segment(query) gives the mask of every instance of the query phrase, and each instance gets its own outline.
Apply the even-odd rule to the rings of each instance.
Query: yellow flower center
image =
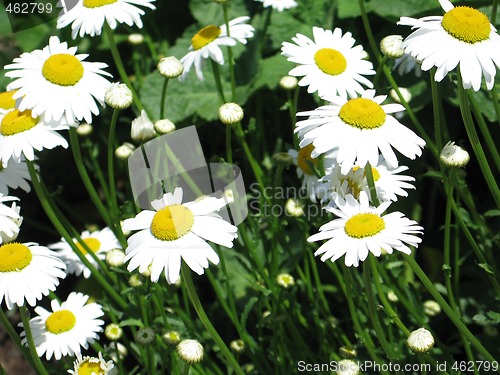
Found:
[[[380,177],[380,173],[378,171],[375,167],[371,167],[372,171],[372,173],[374,181],[378,181]],[[354,172],[358,170],[361,167],[357,166],[355,166],[352,168]],[[364,173],[364,176],[366,176],[366,173]]]
[[[101,366],[100,362],[91,362],[88,360],[86,360],[79,364],[78,369],[77,375],[103,375],[105,372],[101,368]]]
[[[344,229],[346,234],[350,237],[359,239],[362,238],[374,236],[385,228],[385,223],[383,219],[377,215],[372,213],[364,213],[362,214],[358,214],[350,218],[346,223]]]
[[[82,63],[74,55],[68,54],[55,54],[48,58],[44,63],[42,70],[42,75],[51,83],[62,86],[74,86],[83,76],[84,70]]]
[[[182,205],[174,204],[157,211],[153,218],[150,229],[153,236],[160,240],[167,241],[171,241],[176,240],[188,233],[194,222],[194,216],[190,209]]]
[[[310,175],[314,175],[314,170],[313,170],[308,162],[314,163],[313,164],[316,168],[318,164],[318,159],[316,159],[311,157],[311,152],[312,152],[314,148],[313,144],[310,144],[298,150],[297,163],[299,167],[304,173],[305,174]]]
[[[11,109],[15,108],[15,99],[13,99],[13,95],[18,91],[16,90],[11,90],[13,91],[9,91],[0,93],[0,108],[5,109]]]
[[[220,36],[222,30],[218,27],[214,25],[210,25],[203,28],[195,34],[192,38],[192,46],[194,50],[198,50],[212,42]]]
[[[332,75],[338,75],[344,72],[347,66],[347,62],[343,54],[336,50],[329,48],[322,48],[317,51],[314,56],[315,63],[321,71],[327,74]]]
[[[31,263],[32,258],[32,254],[29,248],[23,244],[17,243],[8,243],[0,246],[0,272],[15,272],[19,271],[23,269]]]
[[[116,2],[119,0],[84,0],[82,5],[88,8],[95,8],[111,4]]]
[[[354,127],[361,129],[373,129],[382,126],[386,118],[386,114],[380,105],[372,100],[363,98],[356,98],[350,100],[342,106],[339,112],[339,117],[346,123]]]
[[[38,118],[32,118],[30,110],[26,110],[21,113],[17,108],[7,113],[2,120],[0,127],[0,133],[4,136],[8,136],[23,132],[28,130],[32,128],[38,124]]]
[[[98,239],[90,237],[88,238],[82,239],[82,240],[93,253],[97,253],[100,249],[101,247],[101,243]],[[77,241],[76,245],[80,250],[83,254],[87,254],[87,250],[78,242]]]
[[[491,32],[491,27],[487,16],[476,9],[465,6],[457,6],[446,13],[443,17],[441,24],[445,31],[455,38],[468,43],[476,43],[488,39]]]
[[[76,322],[76,317],[71,311],[67,310],[60,310],[53,313],[46,319],[45,326],[46,330],[54,334],[58,334],[66,332],[71,330],[75,326]]]

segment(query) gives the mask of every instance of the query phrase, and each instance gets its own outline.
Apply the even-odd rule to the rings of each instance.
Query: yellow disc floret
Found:
[[[30,264],[32,260],[32,253],[30,249],[26,246],[22,244],[18,243],[8,243],[0,246],[0,272],[15,272],[20,271]]]
[[[319,69],[326,74],[333,75],[338,75],[342,73],[346,70],[347,66],[347,62],[343,54],[336,50],[329,48],[322,48],[317,51],[314,56],[315,62]]]
[[[150,229],[153,236],[160,240],[167,241],[171,241],[176,240],[188,233],[194,222],[194,216],[190,209],[181,205],[175,204],[163,208],[156,213],[153,218]]]
[[[95,8],[111,4],[116,2],[119,0],[84,0],[83,2],[83,6],[87,8]]]
[[[379,127],[384,124],[386,118],[386,114],[381,106],[372,100],[363,98],[356,98],[350,100],[342,106],[339,112],[339,117],[346,123],[354,127],[361,129],[373,129]]]
[[[446,13],[443,17],[441,24],[445,31],[457,39],[458,39],[467,43],[475,43],[480,42],[489,38],[491,31],[491,26],[487,16],[476,9],[465,6],[457,6]]]
[[[363,214],[358,214],[350,218],[346,223],[344,229],[346,234],[350,237],[359,239],[374,236],[385,228],[385,223],[383,219],[377,215],[372,213],[361,213]]]
[[[101,243],[98,239],[90,237],[88,238],[82,239],[82,240],[92,252],[97,253],[101,248]],[[87,254],[87,250],[79,243],[77,241],[76,245],[80,250],[83,254]]]
[[[316,168],[318,164],[318,159],[316,159],[311,157],[311,152],[312,152],[314,148],[313,144],[309,144],[298,151],[297,162],[298,165],[301,170],[307,175],[314,175],[314,171],[309,163],[309,162],[312,163]]]
[[[48,316],[45,323],[45,327],[47,331],[54,334],[58,334],[66,332],[71,330],[75,326],[76,322],[76,317],[71,311],[67,310],[60,310],[55,312]]]
[[[192,46],[194,50],[198,50],[212,42],[219,37],[221,33],[221,29],[214,25],[210,25],[203,28],[195,34],[192,38]]]
[[[30,110],[26,110],[22,112],[16,109],[7,113],[2,120],[0,127],[0,133],[4,136],[8,136],[23,132],[28,130],[32,128],[38,124],[38,118],[33,118]]]
[[[13,91],[9,91],[0,93],[0,108],[6,110],[15,108],[15,104],[16,100],[14,98],[13,100],[13,95],[18,91],[16,90],[11,90]]]
[[[375,167],[371,167],[372,171],[372,174],[374,181],[378,181],[380,178],[380,174],[376,168]],[[354,172],[358,170],[361,167],[357,166],[354,166],[352,169]],[[366,176],[366,172],[364,172],[364,176]]]
[[[105,372],[101,367],[101,366],[100,362],[90,362],[89,360],[85,360],[80,364],[78,366],[76,375],[101,375],[105,374]]]
[[[44,63],[42,70],[42,74],[45,78],[45,79],[54,84],[62,86],[74,86],[83,77],[84,69],[80,60],[73,55],[69,54],[55,54],[48,58]]]

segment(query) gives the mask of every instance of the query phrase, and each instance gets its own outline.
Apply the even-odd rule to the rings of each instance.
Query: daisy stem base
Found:
[[[204,310],[195,288],[191,277],[190,270],[186,264],[182,263],[181,272],[183,282],[184,281],[189,297],[194,308],[203,324],[212,337],[215,342],[236,374],[241,375],[245,375],[245,374],[232,354],[210,321]]]
[[[31,329],[29,322],[29,314],[26,307],[24,306],[19,306],[19,310],[27,340],[30,354],[34,365],[36,370],[39,375],[48,375],[47,371],[41,362],[40,358],[37,353],[32,334]]]

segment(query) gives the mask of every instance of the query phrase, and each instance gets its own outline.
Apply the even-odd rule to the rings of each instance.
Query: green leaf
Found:
[[[493,210],[489,210],[484,213],[484,216],[489,217],[493,217],[500,216],[500,210],[496,209],[491,209]]]
[[[141,320],[137,319],[131,318],[121,321],[120,321],[119,325],[122,327],[129,326],[133,326],[142,328],[144,327],[144,323]]]
[[[495,322],[495,323],[499,323],[500,321],[500,313],[495,312],[493,311],[489,311],[487,314],[489,318]]]
[[[283,76],[287,75],[289,71],[293,68],[294,64],[287,61],[287,59],[280,54],[277,54],[271,57],[261,60],[258,68],[258,72],[254,83],[253,84],[253,89],[257,89],[266,86],[271,89],[275,89],[278,85],[280,80]]]
[[[243,328],[246,328],[246,324],[248,317],[249,313],[252,311],[253,307],[258,301],[259,299],[256,297],[252,297],[246,304],[243,311],[241,315],[241,324]]]
[[[490,265],[489,265],[486,263],[478,263],[478,266],[484,269],[487,273],[491,274],[495,274],[494,273],[491,269]]]

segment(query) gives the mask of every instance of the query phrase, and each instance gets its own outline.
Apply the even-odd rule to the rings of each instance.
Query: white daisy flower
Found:
[[[72,32],[72,38],[75,39],[78,34],[81,38],[85,35],[95,36],[101,34],[104,22],[107,22],[111,29],[115,29],[117,25],[124,23],[130,26],[137,25],[140,29],[144,26],[140,17],[146,13],[136,6],[142,6],[154,10],[155,6],[150,4],[156,0],[80,0],[68,11],[62,10],[57,21],[57,28],[61,29],[71,24]]]
[[[190,51],[180,60],[184,67],[180,80],[185,79],[191,68],[194,65],[197,76],[200,80],[204,79],[202,71],[202,65],[203,59],[211,58],[212,60],[221,65],[224,64],[224,58],[220,46],[235,46],[237,41],[243,44],[247,44],[247,39],[254,36],[254,29],[252,25],[245,24],[251,17],[243,16],[245,17],[239,17],[229,22],[229,37],[227,28],[225,24],[218,27],[214,25],[210,25],[203,28],[192,37],[191,42]]]
[[[105,260],[107,252],[121,247],[119,242],[110,228],[107,227],[103,229],[91,232],[87,231],[82,232],[80,237],[93,253],[96,254],[99,259]],[[73,273],[77,276],[79,276],[83,273],[84,278],[88,278],[91,276],[91,272],[78,257],[69,244],[62,238],[60,242],[48,245],[48,247],[58,252],[62,259],[67,264],[67,273]],[[86,257],[89,262],[99,270],[99,265],[80,243],[75,238],[73,240],[75,244]]]
[[[105,361],[101,352],[99,352],[98,357],[94,357],[86,356],[84,357],[79,353],[76,354],[77,358],[74,362],[73,366],[73,370],[68,370],[68,373],[74,375],[81,375],[86,374],[105,375],[110,374],[110,372],[114,367],[113,361]]]
[[[15,201],[20,200],[16,197],[10,196],[4,196],[0,192],[0,244],[16,240],[19,233],[19,229],[23,218],[19,215],[20,211],[20,207],[17,206],[15,202],[13,202],[10,207],[4,204],[4,202],[8,202]]]
[[[13,308],[14,304],[20,306],[24,305],[25,301],[31,306],[35,306],[37,301],[48,295],[50,291],[54,291],[59,283],[59,279],[65,278],[65,265],[54,252],[45,247],[32,242],[21,244],[22,243],[11,242],[0,246],[0,302],[5,301],[6,305],[9,310]]]
[[[44,122],[41,117],[35,117],[30,110],[21,111],[18,109],[14,109],[4,114],[0,114],[0,163],[4,168],[7,167],[9,160],[12,159],[16,162],[20,163],[23,157],[31,161],[35,160],[34,150],[41,151],[44,149],[52,149],[58,146],[68,148],[68,143],[64,137],[57,132],[60,130],[68,130],[68,125],[61,125],[57,122]]]
[[[293,158],[293,164],[297,166],[296,171],[298,177],[302,179],[302,188],[306,189],[308,197],[312,202],[316,202],[316,189],[319,183],[319,179],[312,168],[310,162],[316,169],[319,165],[319,160],[310,156],[314,148],[312,144],[301,148],[297,151],[291,148],[287,154]],[[324,157],[323,163],[326,170],[330,170],[334,163],[335,159],[331,154]]]
[[[11,90],[13,91],[0,92],[0,114],[3,114],[15,108],[16,101],[13,97],[17,90]]]
[[[399,75],[403,76],[413,71],[416,77],[421,77],[422,73],[421,66],[421,62],[415,59],[412,55],[406,53],[401,57],[396,59],[394,64],[393,69],[397,71]]]
[[[295,131],[301,140],[299,145],[303,147],[311,143],[315,146],[311,154],[314,157],[334,149],[338,148],[337,161],[341,166],[341,174],[347,174],[356,161],[358,165],[365,165],[368,161],[372,165],[377,165],[380,151],[390,168],[397,168],[398,160],[392,148],[396,149],[405,156],[411,159],[421,155],[425,142],[412,131],[400,123],[389,114],[405,110],[403,106],[395,103],[382,105],[382,102],[386,99],[385,95],[375,96],[375,90],[366,90],[361,97],[348,100],[341,97],[328,97],[330,105],[322,106],[313,111],[301,112],[296,115],[301,116],[309,116],[309,119],[297,122]]]
[[[68,124],[72,124],[83,119],[90,124],[92,120],[92,114],[99,115],[99,110],[96,101],[103,105],[105,92],[110,82],[101,75],[112,76],[103,70],[108,64],[83,61],[89,55],[83,54],[76,54],[77,47],[68,47],[67,42],[60,42],[56,35],[49,38],[49,44],[41,50],[36,50],[30,53],[23,53],[19,58],[15,58],[13,64],[7,65],[4,69],[11,70],[4,75],[14,79],[8,86],[8,90],[19,89],[12,97],[16,99],[21,98],[18,108],[21,112],[30,109],[35,117],[43,115],[47,121],[58,121],[64,118]]]
[[[30,184],[27,182],[31,180],[27,166],[24,156],[21,156],[21,159],[18,163],[14,160],[10,159],[5,167],[0,162],[0,194],[8,195],[9,188],[14,189],[20,188],[28,193],[31,189]]]
[[[294,0],[255,0],[261,2],[262,2],[264,8],[271,7],[275,10],[281,12],[285,10],[293,8],[297,6],[297,2]]]
[[[173,194],[167,193],[161,198],[150,203],[156,211],[144,210],[134,218],[125,220],[123,226],[125,230],[140,230],[129,238],[125,261],[130,261],[127,268],[130,272],[138,268],[140,273],[144,272],[151,264],[151,281],[157,282],[163,269],[168,283],[173,284],[179,279],[182,258],[194,272],[200,275],[204,273],[204,269],[209,267],[209,261],[218,265],[219,257],[206,240],[231,248],[236,237],[237,228],[220,217],[216,212],[227,204],[224,198],[207,197],[191,202],[182,203],[183,192],[182,188],[176,188]]]
[[[363,75],[375,75],[371,62],[364,60],[365,52],[360,44],[354,47],[355,40],[349,31],[343,35],[340,27],[332,31],[313,26],[314,41],[301,34],[297,34],[292,40],[295,44],[283,42],[282,53],[289,61],[300,64],[288,73],[292,76],[304,77],[299,81],[299,86],[308,86],[307,92],[312,93],[317,92],[320,97],[331,94],[347,97],[355,97],[364,91],[362,85],[370,88],[374,85]]]
[[[356,199],[358,199],[360,193],[363,189],[365,183],[363,170],[359,168],[351,168],[345,175],[341,171],[341,167],[337,162],[330,171],[317,182],[316,193],[322,204],[334,204],[332,197],[335,193],[344,199],[349,193]]]
[[[500,38],[494,26],[490,24],[487,16],[478,10],[467,6],[455,6],[448,0],[438,0],[445,13],[445,16],[430,16],[417,19],[405,17],[400,17],[399,25],[411,26],[415,31],[406,38],[403,44],[406,52],[422,62],[421,70],[427,71],[433,67],[437,68],[434,79],[439,82],[451,71],[459,65],[460,73],[463,80],[463,88],[468,89],[472,87],[475,92],[480,89],[482,76],[484,77],[488,91],[493,88],[497,67],[500,67]]]
[[[44,354],[49,361],[53,355],[56,360],[60,360],[64,356],[73,356],[81,353],[81,348],[88,349],[89,345],[99,338],[98,332],[102,332],[104,321],[98,318],[104,315],[101,305],[94,303],[86,303],[90,297],[81,293],[71,292],[65,302],[60,303],[56,300],[51,301],[52,313],[40,306],[36,307],[35,311],[38,315],[30,320],[29,322],[37,352],[41,358]],[[24,330],[21,334],[23,344],[27,344]]]
[[[351,195],[347,195],[345,200],[338,195],[333,196],[337,209],[330,206],[324,208],[339,217],[320,227],[320,232],[309,237],[307,242],[312,242],[329,239],[315,251],[315,256],[322,255],[321,260],[325,262],[328,258],[333,262],[345,255],[345,265],[358,267],[360,261],[364,261],[370,252],[379,258],[383,251],[392,254],[393,250],[397,250],[407,254],[412,253],[408,245],[416,247],[422,240],[414,234],[422,234],[423,228],[414,221],[407,218],[400,212],[395,212],[383,215],[384,211],[390,206],[391,202],[385,202],[376,207],[370,207],[367,193],[361,192],[359,196],[359,202]]]

